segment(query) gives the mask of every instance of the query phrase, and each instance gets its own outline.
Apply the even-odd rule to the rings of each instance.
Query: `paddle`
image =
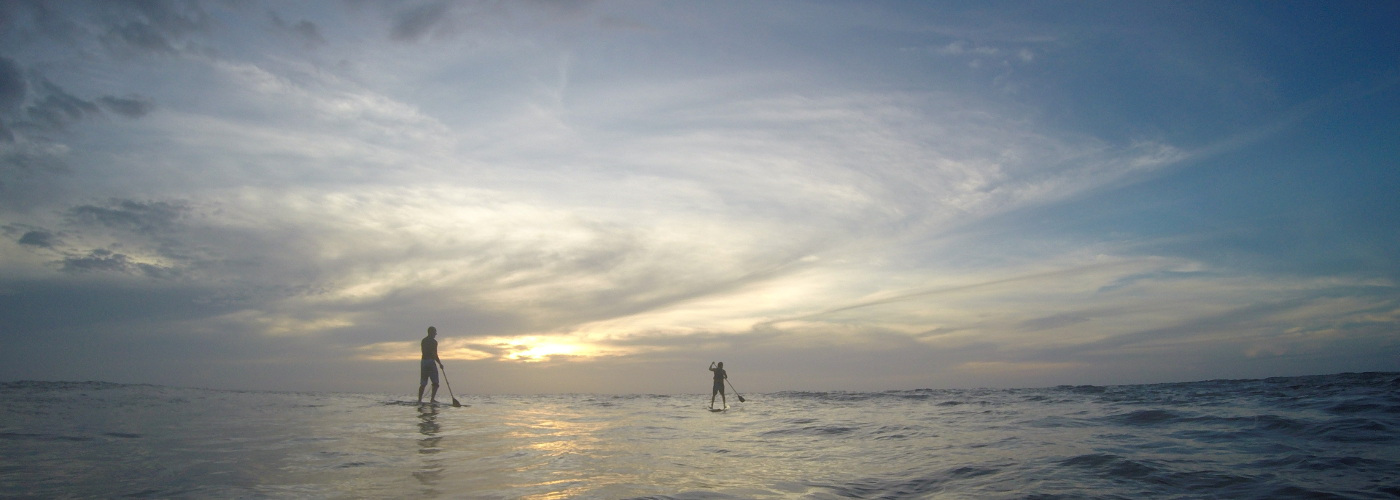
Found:
[[[746,401],[745,400],[745,399],[737,390],[732,384],[732,383],[731,381],[730,383],[726,377],[726,382],[729,382],[730,387],[735,393],[741,403]]]
[[[462,407],[461,403],[456,399],[451,389],[450,382],[447,378],[445,371],[445,367],[439,360],[439,366],[441,369],[443,378],[446,383],[450,395],[452,399],[452,405],[455,407]]]

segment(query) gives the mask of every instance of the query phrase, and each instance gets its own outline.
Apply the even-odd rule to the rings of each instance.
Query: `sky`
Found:
[[[705,393],[711,361],[722,361],[740,393],[1133,384],[1400,369],[1400,3],[1388,1],[905,2],[401,1],[10,1],[0,2],[0,380],[92,380],[233,389],[412,393],[417,390],[419,341],[433,325],[454,394],[547,393]]]

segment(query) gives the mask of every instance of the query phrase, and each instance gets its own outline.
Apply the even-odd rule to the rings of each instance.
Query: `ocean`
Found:
[[[415,405],[411,395],[234,391],[90,382],[13,382],[0,384],[0,498],[661,498],[688,499],[757,498],[1398,498],[1400,485],[1400,373],[1365,373],[1166,384],[970,390],[909,390],[878,392],[783,392],[731,398],[729,411],[710,413],[706,395],[561,395],[497,396],[457,395],[464,407]]]

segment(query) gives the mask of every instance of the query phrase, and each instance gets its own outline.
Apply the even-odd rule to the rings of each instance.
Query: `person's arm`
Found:
[[[710,371],[714,371],[716,370],[715,366],[715,362],[712,361],[712,362],[709,368],[707,369]]]

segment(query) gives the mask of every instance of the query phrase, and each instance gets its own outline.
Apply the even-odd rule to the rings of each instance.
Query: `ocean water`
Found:
[[[465,407],[415,405],[402,395],[228,391],[100,383],[11,382],[0,385],[0,498],[29,498],[802,498],[1398,498],[1400,490],[1400,372],[1149,385],[1084,386],[1005,390],[938,390],[748,394],[724,413],[707,412],[708,395],[658,395],[459,396]]]

